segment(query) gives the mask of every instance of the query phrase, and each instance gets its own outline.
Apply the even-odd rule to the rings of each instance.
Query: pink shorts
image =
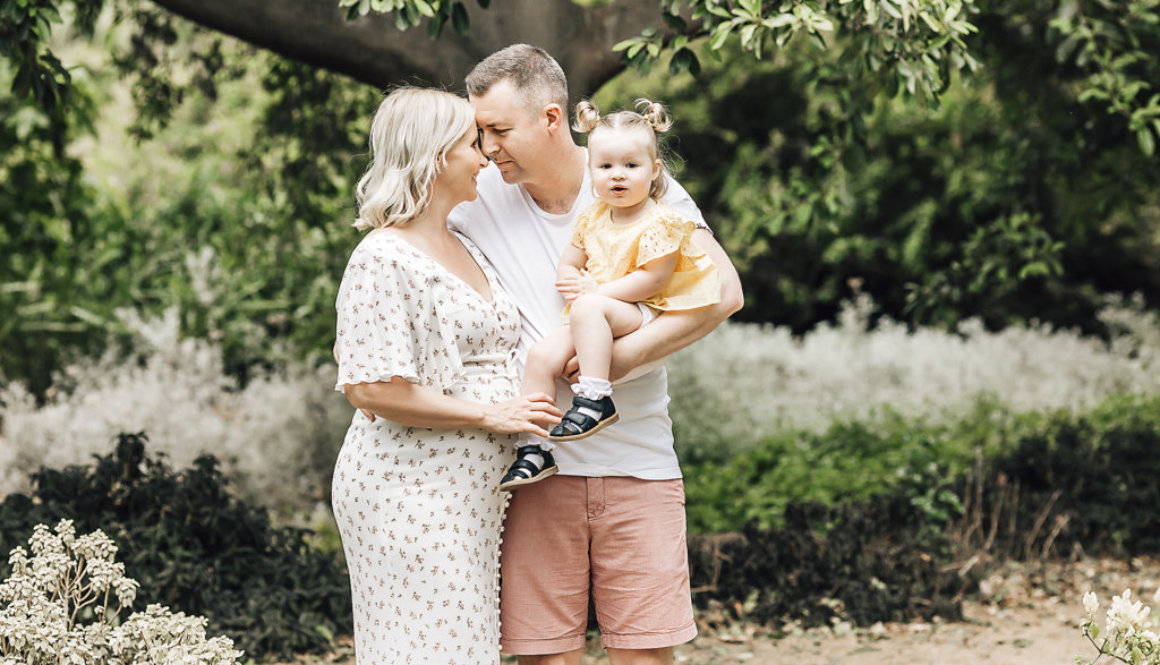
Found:
[[[585,642],[590,584],[603,644],[606,648],[651,649],[674,646],[691,640],[697,633],[692,611],[687,555],[684,487],[681,480],[644,480],[628,477],[586,477],[557,475],[514,491],[506,517],[501,557],[501,648],[506,654],[535,655],[563,653],[581,648]]]

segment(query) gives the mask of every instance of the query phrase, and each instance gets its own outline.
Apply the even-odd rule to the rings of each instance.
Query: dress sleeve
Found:
[[[574,225],[571,240],[571,244],[579,249],[587,251],[584,242],[585,233],[590,222],[594,208],[591,206],[582,211],[578,216]]]
[[[462,375],[463,368],[454,337],[448,338],[436,307],[431,280],[407,265],[406,261],[387,252],[356,251],[346,268],[337,299],[336,353],[338,364],[337,391],[347,384],[386,382],[397,376],[407,381],[446,392]]]
[[[636,267],[640,267],[658,258],[671,254],[680,250],[687,239],[691,237],[694,229],[694,223],[690,220],[686,219],[675,213],[665,212],[653,219],[642,233],[638,243],[636,262]]]

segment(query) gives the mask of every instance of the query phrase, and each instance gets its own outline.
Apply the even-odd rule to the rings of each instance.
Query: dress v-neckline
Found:
[[[430,254],[416,246],[400,234],[388,232],[382,230],[379,235],[393,238],[404,244],[412,251],[434,264],[441,270],[460,283],[475,295],[480,300],[490,305],[496,304],[496,291],[492,282],[492,278],[484,264],[480,260],[470,246],[465,242],[465,238],[457,232],[451,231],[457,240],[466,251],[481,273],[487,286],[490,298]]]

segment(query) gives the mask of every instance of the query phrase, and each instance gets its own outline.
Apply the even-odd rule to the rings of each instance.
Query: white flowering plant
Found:
[[[1090,661],[1077,656],[1075,660],[1076,665],[1089,665],[1106,656],[1130,665],[1160,665],[1160,637],[1152,629],[1154,624],[1151,618],[1151,608],[1138,600],[1132,601],[1131,590],[1125,590],[1121,595],[1112,597],[1111,606],[1106,613],[1103,630],[1096,622],[1096,613],[1101,609],[1097,595],[1090,590],[1083,595],[1083,605],[1087,615],[1081,626],[1084,635],[1098,651],[1096,657]],[[1153,597],[1153,603],[1160,603],[1160,589]]]
[[[0,665],[129,665],[144,664],[189,665],[224,665],[237,663],[243,652],[234,649],[232,640],[225,637],[205,638],[206,619],[173,612],[159,605],[149,605],[144,612],[135,612],[122,620],[121,616],[134,602],[139,583],[125,576],[124,564],[115,561],[117,549],[112,540],[100,530],[79,537],[71,520],[61,520],[53,530],[43,524],[35,527],[27,549],[18,546],[9,554],[11,576],[0,584]]]

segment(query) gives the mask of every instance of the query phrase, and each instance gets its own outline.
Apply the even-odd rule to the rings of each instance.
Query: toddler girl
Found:
[[[508,490],[534,483],[558,471],[550,452],[555,442],[576,441],[599,431],[618,420],[609,379],[613,339],[633,332],[656,317],[658,311],[695,309],[720,301],[720,280],[712,260],[691,241],[695,224],[659,201],[666,189],[666,169],[659,156],[657,134],[666,131],[672,124],[661,104],[638,99],[639,112],[621,111],[602,117],[589,101],[577,104],[574,130],[588,133],[588,167],[596,200],[578,215],[571,242],[561,257],[556,286],[568,304],[563,315],[568,325],[548,335],[529,350],[521,393],[554,392],[555,381],[573,354],[579,359],[580,379],[572,387],[576,397],[560,424],[551,430],[549,440],[519,446],[516,459],[501,481],[500,489]]]

